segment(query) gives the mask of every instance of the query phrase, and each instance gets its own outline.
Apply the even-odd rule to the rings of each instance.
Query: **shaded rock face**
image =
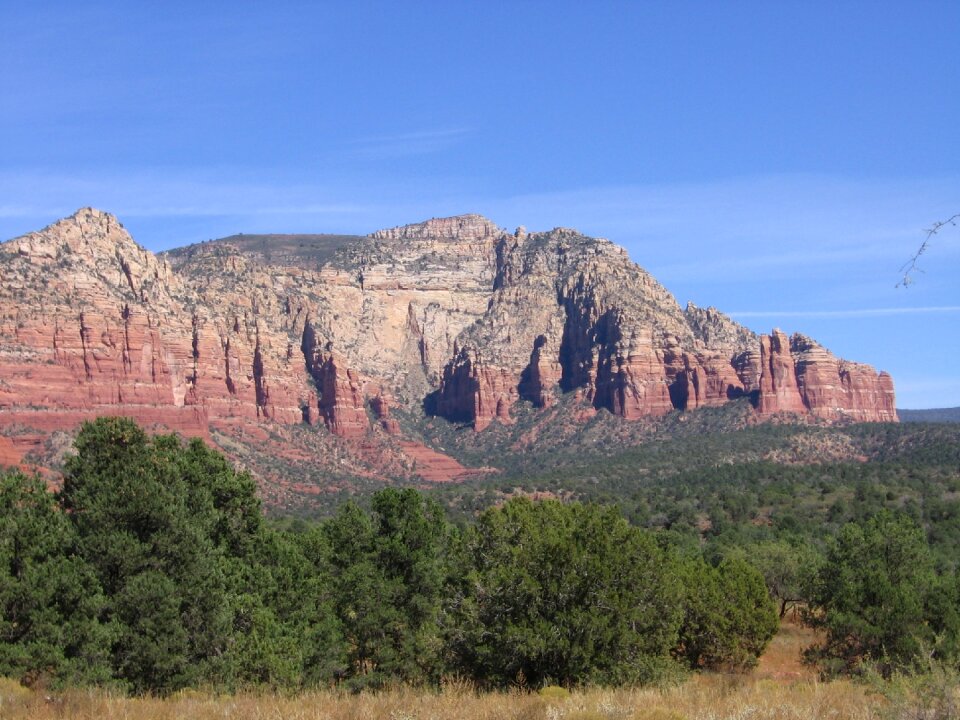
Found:
[[[726,402],[750,393],[749,385],[737,370],[736,360],[717,352],[705,352],[699,355],[683,353],[684,370],[677,380],[672,397],[676,406],[688,409],[721,405]]]
[[[758,414],[808,413],[825,420],[895,420],[892,379],[866,366],[838,359],[809,339],[780,333],[759,337],[712,308],[680,307],[669,293],[613,243],[561,228],[544,233],[507,233],[477,214],[441,219],[377,232],[363,239],[338,238],[301,253],[290,247],[274,263],[269,252],[245,256],[242,242],[204,244],[159,258],[137,245],[114,216],[89,208],[37,232],[0,244],[0,429],[21,424],[49,430],[64,428],[99,414],[125,414],[190,435],[207,437],[212,429],[302,424],[325,426],[334,436],[357,441],[377,433],[403,438],[403,429],[390,409],[417,410],[431,396],[439,415],[483,429],[495,422],[508,423],[519,400],[550,408],[562,393],[575,392],[590,412],[605,409],[628,420],[719,404],[744,395],[754,398]],[[417,448],[415,453],[433,475],[464,470]]]
[[[439,409],[453,417],[474,419],[476,428],[487,426],[493,417],[508,418],[511,406],[522,396],[542,408],[550,405],[558,393],[579,390],[595,408],[605,408],[626,418],[663,414],[673,409],[669,391],[679,369],[670,349],[683,341],[694,345],[692,332],[672,297],[645,272],[633,264],[622,250],[606,240],[587,238],[572,230],[559,229],[546,233],[503,235],[497,247],[497,271],[493,293],[485,314],[458,338],[459,350],[441,379]]]
[[[342,437],[359,437],[365,435],[369,424],[365,409],[364,382],[356,371],[349,368],[344,358],[332,352],[321,349],[319,339],[310,322],[305,325],[302,348],[307,369],[316,384],[319,394],[317,408],[327,426],[333,433]],[[313,419],[308,415],[308,422]]]
[[[475,429],[480,431],[488,427],[495,418],[507,423],[511,422],[509,410],[519,397],[518,381],[509,369],[487,365],[475,352],[467,350],[460,353],[445,369],[436,410],[438,414],[452,420],[473,423]]]

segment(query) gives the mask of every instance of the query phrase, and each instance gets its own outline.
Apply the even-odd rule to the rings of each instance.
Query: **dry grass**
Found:
[[[25,691],[9,681],[0,682],[0,715],[4,720],[69,718],[73,720],[247,720],[722,720],[808,720],[819,717],[840,720],[871,720],[880,718],[885,702],[862,687],[845,682],[821,683],[811,680],[788,682],[741,676],[706,675],[695,677],[681,686],[660,690],[593,690],[573,693],[567,698],[550,699],[533,694],[505,693],[475,694],[468,686],[453,684],[437,694],[406,689],[377,694],[347,695],[329,692],[308,693],[291,697],[271,695],[245,695],[224,697],[188,692],[164,700],[148,698],[124,698],[97,691],[69,691],[55,696]]]
[[[750,675],[698,674],[680,686],[657,689],[586,690],[569,693],[556,687],[543,693],[476,693],[468,682],[450,682],[439,692],[406,689],[356,695],[325,691],[289,696],[262,694],[227,696],[187,691],[163,700],[152,698],[126,698],[101,691],[73,690],[57,694],[29,691],[13,681],[0,679],[0,720],[378,720],[812,720],[822,718],[837,720],[878,720],[889,716],[892,709],[885,699],[864,686],[844,681],[820,683],[812,670],[801,663],[800,652],[817,638],[811,631],[788,619],[761,659],[759,667]]]

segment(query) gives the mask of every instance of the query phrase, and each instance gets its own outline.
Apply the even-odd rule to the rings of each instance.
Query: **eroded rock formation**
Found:
[[[477,214],[434,220],[354,238],[319,241],[316,259],[302,246],[274,256],[248,241],[207,243],[157,256],[138,246],[114,216],[88,207],[46,229],[0,244],[0,429],[21,426],[53,431],[104,413],[132,415],[142,422],[205,438],[214,430],[302,424],[324,426],[337,437],[368,444],[378,434],[401,439],[391,446],[437,476],[464,469],[407,438],[392,408],[415,414],[425,404],[447,419],[471,423],[479,431],[495,422],[510,423],[518,401],[550,409],[562,394],[574,392],[586,404],[579,412],[607,410],[628,420],[715,405],[747,395],[761,416],[798,412],[827,420],[895,421],[892,379],[863,365],[838,359],[810,339],[776,332],[761,338],[712,308],[680,307],[669,293],[615,244],[562,228],[543,233],[507,233]],[[18,458],[8,441],[0,457]]]

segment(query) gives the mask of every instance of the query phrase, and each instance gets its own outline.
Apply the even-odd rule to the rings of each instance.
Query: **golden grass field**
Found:
[[[11,681],[0,681],[0,719],[5,720],[44,720],[58,718],[84,720],[455,720],[809,720],[825,718],[836,720],[865,720],[888,717],[886,700],[866,687],[848,681],[822,682],[800,662],[799,651],[813,640],[808,630],[786,622],[754,672],[748,675],[698,674],[679,686],[660,689],[596,689],[577,691],[553,700],[534,693],[476,693],[468,684],[452,682],[437,692],[409,689],[354,695],[328,691],[289,696],[262,694],[223,696],[187,691],[166,699],[126,698],[95,690],[73,690],[54,694],[28,690]]]
[[[63,718],[82,720],[201,720],[225,719],[276,720],[707,720],[810,720],[819,718],[866,720],[883,717],[885,700],[848,681],[821,683],[811,680],[786,682],[745,677],[698,676],[678,687],[661,690],[591,690],[572,693],[567,699],[549,700],[530,693],[474,693],[467,688],[455,687],[432,693],[408,689],[375,694],[345,695],[328,692],[308,693],[292,697],[268,695],[210,696],[189,692],[164,699],[115,697],[98,691],[70,691],[50,698],[9,685],[0,686],[0,716],[5,720]]]

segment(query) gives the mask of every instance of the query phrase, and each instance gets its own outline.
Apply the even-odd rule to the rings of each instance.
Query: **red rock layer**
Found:
[[[437,452],[420,443],[409,441],[401,441],[400,446],[404,454],[412,461],[414,472],[426,481],[437,482],[444,482],[453,481],[475,473],[452,458],[448,456]]]
[[[763,415],[782,413],[803,413],[807,410],[798,389],[796,369],[787,336],[779,330],[774,330],[770,336],[761,336],[761,367],[760,386],[757,407],[758,412]]]
[[[507,424],[513,423],[509,410],[519,397],[519,374],[506,369],[486,366],[481,359],[471,352],[462,352],[444,370],[437,405],[437,414],[456,420],[472,422],[475,430],[480,431],[485,430],[495,418]]]
[[[871,367],[838,359],[813,341],[800,335],[794,335],[791,342],[791,349],[796,363],[798,390],[806,408],[817,417],[833,421],[845,419],[859,421],[897,421],[892,380],[887,373],[878,373]]]
[[[113,316],[95,309],[84,310],[72,316],[31,316],[3,325],[4,336],[14,340],[15,346],[8,345],[3,358],[3,382],[0,388],[0,425],[7,426],[30,419],[32,427],[48,426],[51,430],[71,427],[83,420],[104,413],[129,415],[146,424],[159,423],[190,436],[207,436],[207,416],[204,408],[198,406],[196,394],[188,378],[190,359],[189,336],[178,342],[171,342],[150,317],[126,307]]]
[[[315,381],[319,396],[318,401],[318,409],[325,423],[332,433],[341,437],[355,438],[364,436],[369,428],[369,422],[366,412],[366,396],[364,390],[364,382],[357,372],[347,367],[343,358],[330,350],[321,349],[319,339],[309,322],[305,329],[302,349],[307,365],[307,369]]]
[[[17,448],[12,439],[6,437],[0,436],[0,468],[11,467],[15,467],[19,466],[23,458],[23,453]]]
[[[760,381],[763,370],[759,342],[757,348],[738,353],[732,359],[731,364],[745,392],[749,394],[760,391]]]
[[[482,431],[496,418],[509,423],[510,409],[520,396],[533,402],[536,407],[547,407],[553,402],[552,388],[568,383],[565,389],[579,389],[595,409],[605,409],[626,419],[663,415],[675,409],[687,410],[720,405],[744,395],[754,395],[757,412],[763,416],[781,413],[810,414],[830,421],[897,422],[892,378],[865,365],[840,360],[815,343],[796,335],[792,341],[779,330],[759,339],[759,352],[747,351],[730,357],[719,351],[686,352],[674,344],[656,344],[649,329],[634,330],[629,340],[623,340],[621,327],[615,324],[605,327],[606,343],[567,345],[567,355],[552,356],[546,353],[547,344],[539,339],[523,373],[485,366],[476,353],[464,349],[445,370],[439,394],[438,413],[451,419],[472,422],[476,431]]]
[[[721,405],[734,398],[743,396],[745,392],[743,383],[730,360],[721,354],[711,353],[700,355],[683,353],[684,372],[678,377],[678,386],[675,397],[682,398],[682,407],[689,410],[704,407]]]
[[[878,373],[871,367],[838,359],[813,341],[797,334],[788,343],[786,335],[775,329],[773,335],[761,338],[762,371],[757,409],[761,416],[783,412],[811,414],[830,421],[849,420],[863,422],[897,422],[892,378],[885,372]]]
[[[870,366],[842,361],[840,367],[841,382],[845,388],[848,404],[842,415],[858,422],[899,422],[896,410],[894,383],[891,375],[883,371],[878,373]]]
[[[595,379],[592,371],[588,375],[592,381],[593,388],[588,390],[588,399],[592,399],[595,407],[608,409],[615,415],[631,420],[647,416],[660,416],[674,409],[670,394],[670,381],[664,353],[656,348],[650,330],[638,332],[628,343],[618,343],[600,350]]]

